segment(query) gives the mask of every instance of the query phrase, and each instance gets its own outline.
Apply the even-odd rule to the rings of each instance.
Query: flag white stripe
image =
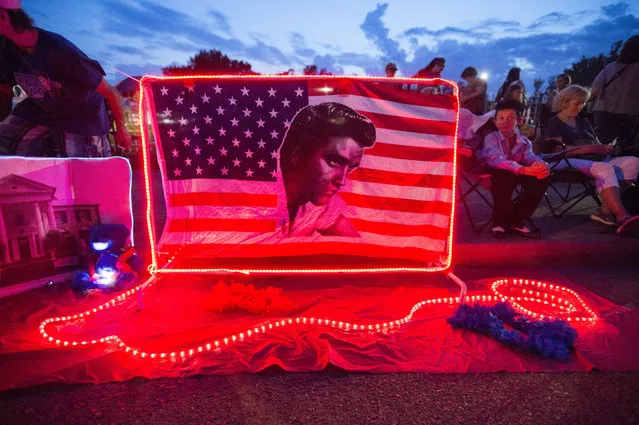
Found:
[[[415,161],[411,160],[383,157],[371,156],[363,155],[359,168],[363,168],[403,173],[423,175],[452,176],[453,172],[453,164],[448,162]]]
[[[390,203],[394,199],[407,199],[427,202],[432,201],[436,201],[451,202],[452,190],[443,188],[439,189],[409,186],[403,186],[369,182],[365,182],[349,180],[339,193],[347,192],[364,195],[382,196],[389,199]]]
[[[368,208],[351,206],[347,206],[344,211],[344,215],[349,218],[358,218],[369,221],[393,224],[430,225],[443,228],[448,227],[449,221],[449,216],[435,213],[419,213],[385,210],[380,210]],[[224,219],[266,219],[273,218],[277,210],[273,208],[243,207],[179,206],[181,207],[168,207],[167,212],[171,219],[190,219],[194,220],[201,219],[217,218]]]
[[[168,216],[172,219],[193,219],[191,220],[215,218],[216,219],[277,219],[277,208],[253,207],[242,207],[230,206],[226,207],[210,206],[199,206],[169,206],[167,209]]]
[[[440,108],[424,106],[414,105],[356,95],[350,95],[346,96],[340,95],[328,95],[324,96],[309,96],[309,105],[327,102],[336,102],[344,104],[360,112],[367,112],[418,119],[448,122],[456,122],[456,113],[454,109]]]
[[[380,142],[395,145],[417,147],[437,149],[452,149],[454,142],[454,137],[450,136],[429,134],[416,133],[396,130],[380,129],[376,129],[376,140]]]
[[[447,228],[449,224],[450,219],[448,215],[433,213],[417,213],[374,209],[361,207],[348,206],[344,211],[344,215],[348,218],[358,218],[369,221],[394,224],[429,225],[442,228]]]

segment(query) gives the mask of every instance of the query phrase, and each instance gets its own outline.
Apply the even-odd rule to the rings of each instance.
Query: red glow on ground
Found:
[[[55,324],[59,326],[65,322],[75,321],[96,314],[120,304],[133,294],[138,294],[143,288],[151,285],[154,280],[153,276],[146,282],[121,294],[99,306],[78,314],[48,318],[40,324],[39,329],[41,336],[48,341],[59,346],[83,346],[101,343],[105,343],[129,353],[133,356],[145,359],[186,359],[204,352],[219,351],[229,346],[255,336],[277,332],[278,328],[294,325],[308,327],[329,327],[346,331],[381,332],[396,331],[411,320],[417,312],[430,305],[440,304],[453,305],[459,303],[459,297],[446,297],[427,299],[414,304],[405,316],[383,322],[354,323],[334,318],[321,318],[300,316],[296,317],[289,317],[263,323],[255,327],[176,352],[148,352],[129,345],[117,335],[111,335],[91,340],[62,339],[49,334],[46,329],[48,325]],[[465,301],[471,303],[493,303],[499,301],[509,302],[521,314],[538,319],[563,319],[574,324],[583,323],[595,323],[598,319],[597,315],[576,292],[568,288],[546,282],[523,279],[501,279],[493,282],[491,286],[492,294],[473,294],[465,296]]]

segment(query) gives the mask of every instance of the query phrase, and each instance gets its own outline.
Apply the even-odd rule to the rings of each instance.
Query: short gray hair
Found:
[[[566,87],[558,93],[553,102],[552,108],[554,112],[559,112],[566,107],[567,103],[571,100],[576,99],[582,99],[585,103],[590,97],[590,91],[588,88],[575,84],[573,84]]]

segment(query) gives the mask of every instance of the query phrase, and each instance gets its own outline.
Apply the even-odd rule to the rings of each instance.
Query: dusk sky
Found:
[[[608,52],[612,43],[639,33],[639,2],[628,3],[597,0],[475,1],[448,0],[444,1],[406,0],[386,3],[364,0],[283,1],[135,0],[23,0],[23,7],[35,20],[37,26],[62,34],[105,67],[109,81],[116,82],[124,78],[115,68],[132,75],[151,74],[159,75],[161,67],[174,63],[183,64],[200,49],[218,49],[232,58],[248,61],[258,73],[277,73],[292,68],[299,74],[306,64],[315,64],[337,74],[356,75],[382,75],[385,63],[391,60],[399,65],[400,75],[411,76],[436,56],[444,56],[448,61],[443,77],[457,81],[463,68],[471,65],[488,74],[489,91],[494,93],[510,67],[519,65],[525,83],[531,88],[534,78],[548,79],[584,55],[589,56]]]

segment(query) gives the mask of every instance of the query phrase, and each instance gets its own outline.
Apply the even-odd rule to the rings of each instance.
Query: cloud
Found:
[[[293,49],[293,53],[298,56],[302,58],[310,58],[316,55],[316,50],[312,49],[307,46],[306,41],[303,35],[297,32],[293,32],[290,36],[290,43]]]
[[[367,39],[371,41],[383,52],[388,55],[398,58],[404,58],[406,54],[400,47],[399,42],[392,40],[389,36],[389,31],[383,23],[382,18],[388,8],[388,3],[379,4],[375,10],[368,13],[360,27],[363,31]]]
[[[226,33],[230,35],[232,31],[227,17],[223,14],[217,11],[213,10],[209,12],[209,16],[212,17],[215,23],[219,29]]]
[[[432,30],[426,27],[416,27],[410,28],[401,33],[399,37],[407,37],[416,40],[415,36],[431,36],[436,39],[445,39],[450,37],[459,36],[467,37],[468,39],[481,40],[483,41],[492,39],[496,31],[505,32],[510,32],[520,30],[521,26],[520,22],[500,20],[496,18],[492,18],[480,22],[468,28],[449,26],[436,30]]]
[[[254,57],[271,64],[288,66],[291,62],[289,57],[280,50],[270,45],[264,43],[259,37],[259,35],[254,35],[251,37],[254,42],[254,44],[250,46],[245,46],[244,50],[249,59]]]
[[[616,18],[622,16],[627,15],[629,10],[629,5],[626,3],[621,2],[613,4],[607,5],[602,7],[602,10],[605,15],[612,18]]]
[[[526,58],[524,57],[516,57],[511,61],[512,66],[520,68],[523,72],[535,69],[535,65]]]
[[[491,18],[481,22],[473,28],[475,30],[483,28],[488,28],[495,29],[493,28],[514,29],[512,30],[519,29],[522,25],[516,21],[509,21],[501,20],[497,18]]]
[[[144,58],[145,59],[150,57],[149,54],[142,50],[131,46],[115,45],[107,45],[108,48],[124,54],[136,56],[140,58]]]
[[[169,8],[149,0],[141,0],[136,3],[117,0],[102,0],[100,4],[105,10],[104,30],[128,38],[134,37],[148,45],[161,46],[165,49],[172,49],[184,54],[184,47],[190,47],[193,54],[202,49],[217,49],[230,56],[234,59],[247,60],[255,59],[273,65],[289,65],[290,59],[277,48],[253,37],[254,44],[247,44],[236,38],[221,36],[210,31],[205,22],[196,19],[177,10]],[[224,32],[231,34],[232,30],[226,17],[220,13],[213,11],[207,15],[213,17]]]
[[[114,70],[118,69],[127,74],[132,76],[153,75],[162,75],[161,69],[163,65],[151,64],[145,64],[141,65],[133,64],[116,64],[114,66],[113,73],[112,77],[113,81],[119,81],[128,77]]]
[[[437,37],[443,37],[451,35],[466,35],[471,36],[477,34],[475,31],[469,29],[465,29],[457,27],[451,27],[449,26],[439,30],[430,30],[424,27],[414,27],[405,31],[400,35],[405,37],[418,36],[429,35]]]
[[[569,15],[559,12],[553,12],[542,16],[539,18],[532,24],[526,27],[526,29],[531,30],[538,29],[550,25],[564,23],[570,19]]]
[[[512,66],[522,67],[522,76],[531,87],[534,78],[547,78],[562,71],[584,55],[589,56],[608,51],[612,44],[639,32],[639,19],[630,13],[626,2],[602,7],[597,18],[570,33],[557,33],[549,32],[526,34],[526,30],[538,30],[544,27],[570,20],[576,21],[593,12],[581,11],[572,16],[559,12],[553,12],[542,16],[525,29],[519,22],[496,19],[489,19],[468,27],[447,27],[440,29],[421,27],[409,28],[399,34],[398,38],[407,40],[412,59],[407,61],[407,52],[398,48],[390,38],[388,29],[384,25],[383,16],[387,9],[386,5],[379,6],[367,16],[361,27],[367,38],[374,40],[380,56],[397,62],[404,75],[411,75],[430,61],[435,55],[447,58],[447,66],[443,76],[456,80],[466,66],[474,66],[481,71],[487,71],[490,75],[489,87],[496,89]],[[491,33],[497,29],[508,36],[497,38]],[[425,41],[434,41],[430,46],[424,45]]]
[[[299,32],[289,33],[287,46],[276,47],[265,34],[250,33],[248,40],[234,37],[231,23],[226,16],[214,9],[200,19],[166,7],[156,1],[101,0],[101,5],[108,11],[103,18],[104,31],[117,34],[117,41],[110,48],[112,52],[142,58],[141,62],[158,62],[158,56],[143,56],[145,52],[154,54],[171,52],[172,57],[184,58],[202,49],[218,49],[232,58],[284,70],[313,63],[334,73],[340,73],[346,70],[361,69],[371,75],[382,75],[385,62],[392,61],[397,63],[403,76],[411,76],[437,55],[447,58],[447,67],[443,76],[456,80],[467,65],[490,73],[489,88],[494,92],[511,66],[520,65],[525,83],[531,86],[534,78],[546,78],[560,72],[583,55],[589,56],[608,51],[612,43],[639,32],[639,19],[630,13],[628,3],[617,3],[604,6],[597,10],[585,10],[570,15],[557,11],[542,15],[526,27],[517,21],[493,18],[463,26],[447,26],[443,28],[416,27],[391,30],[385,25],[384,18],[389,9],[389,3],[378,4],[364,16],[359,28],[372,46],[373,51],[347,52],[338,45],[328,45],[319,40],[310,40]],[[566,22],[582,24],[569,32],[555,33],[551,29]],[[121,65],[143,69],[146,65]],[[215,29],[210,29],[210,18],[215,22]],[[154,69],[159,70],[160,65],[148,65]]]

